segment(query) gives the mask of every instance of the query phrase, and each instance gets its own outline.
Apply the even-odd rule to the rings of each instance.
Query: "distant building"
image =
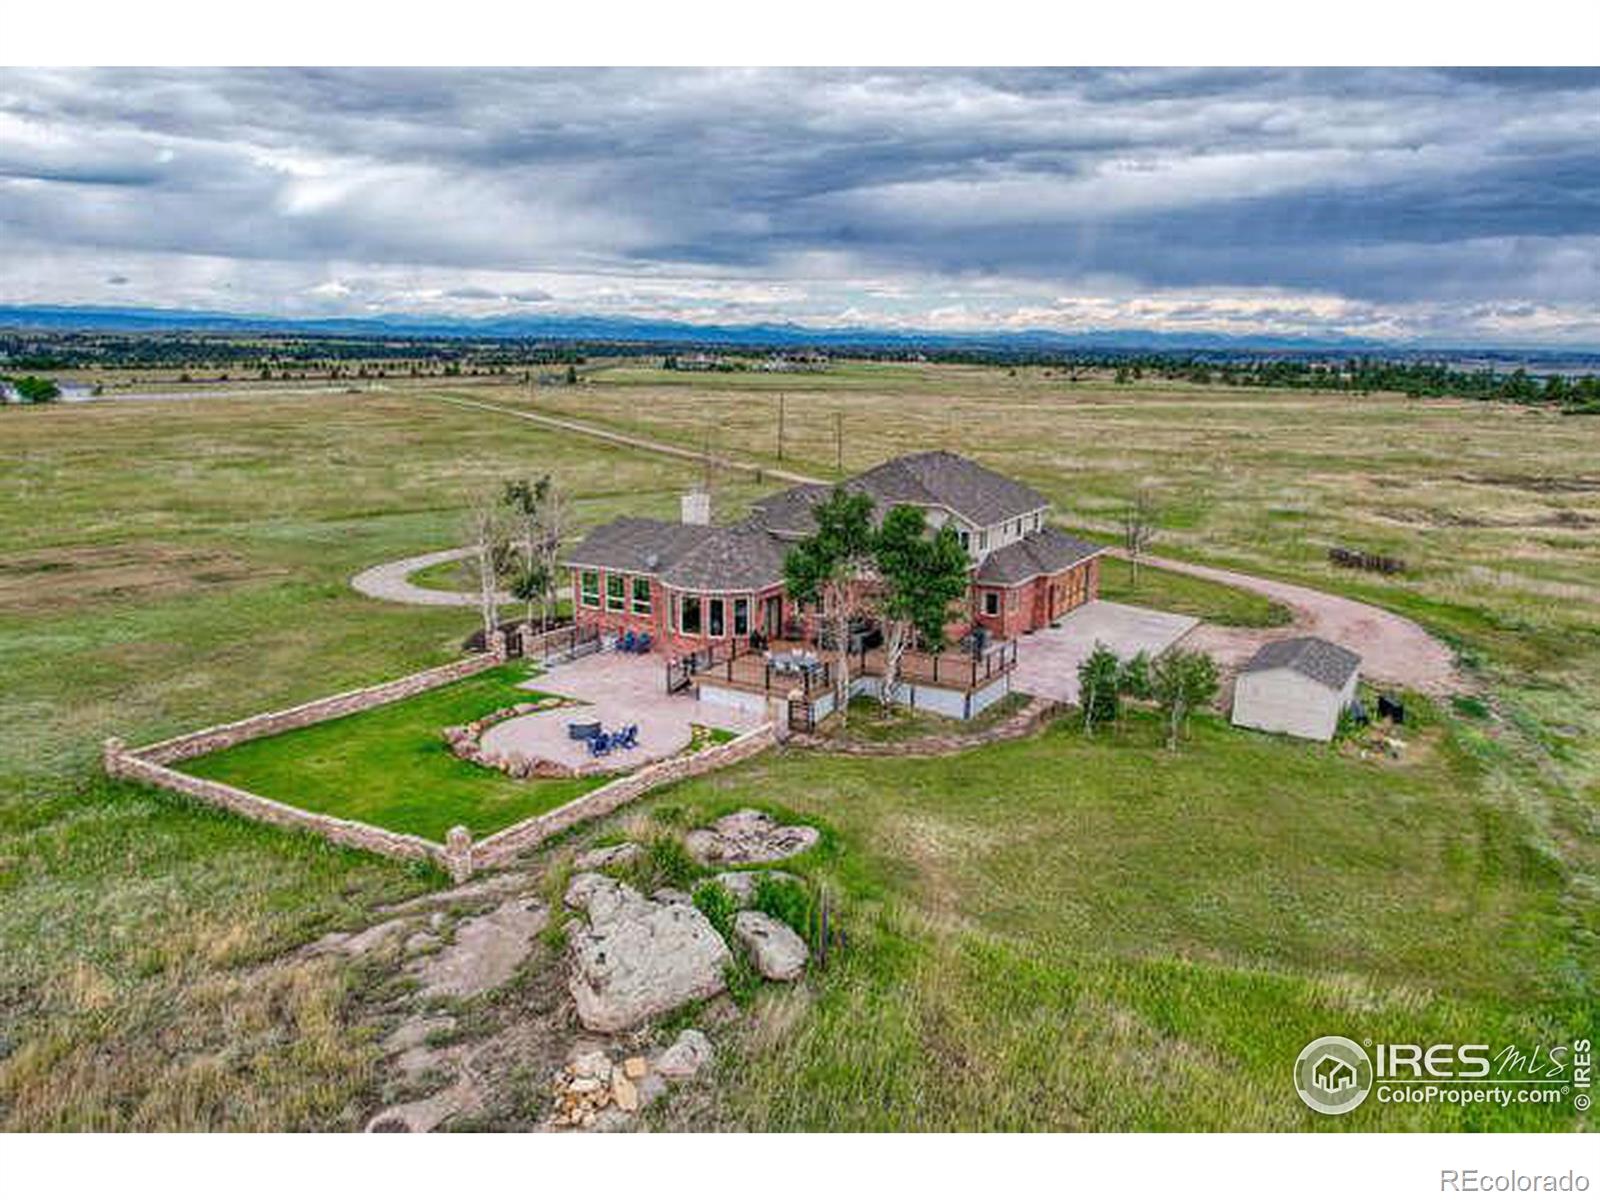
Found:
[[[1337,727],[1339,716],[1354,700],[1361,657],[1352,651],[1321,638],[1306,636],[1266,643],[1242,669],[1235,686],[1232,719],[1234,725],[1321,741],[1330,741]]]
[[[685,371],[713,371],[723,369],[724,365],[723,359],[719,356],[702,353],[690,354],[673,358],[673,369]]]

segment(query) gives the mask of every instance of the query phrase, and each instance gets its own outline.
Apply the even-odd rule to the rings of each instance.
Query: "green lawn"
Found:
[[[1541,847],[1536,826],[1481,797],[1482,768],[1448,741],[1420,766],[1366,765],[1321,747],[1236,730],[1203,718],[1180,753],[1166,752],[1154,717],[1136,714],[1124,733],[1085,737],[1070,719],[1040,737],[939,760],[838,759],[819,753],[778,754],[675,787],[656,806],[684,827],[736,806],[774,806],[832,829],[835,849],[801,865],[832,887],[851,946],[803,1006],[774,993],[757,1006],[748,1037],[719,1070],[718,1120],[727,1127],[788,1130],[1047,1129],[1548,1129],[1580,1126],[1574,1109],[1366,1106],[1345,1118],[1316,1117],[1293,1094],[1289,1071],[1302,1045],[1325,1032],[1376,1040],[1550,1043],[1591,1028],[1594,1013],[1562,909],[1562,867]]]
[[[1134,586],[1131,566],[1125,560],[1107,555],[1101,557],[1100,598],[1194,616],[1217,625],[1256,627],[1283,625],[1291,621],[1291,614],[1286,607],[1256,593],[1183,574],[1145,565],[1140,566],[1138,586]]]
[[[296,806],[442,842],[449,828],[464,824],[478,839],[530,816],[548,811],[604,783],[606,778],[520,780],[457,758],[445,745],[439,733],[447,725],[467,723],[494,710],[541,695],[515,686],[531,675],[525,665],[511,664],[422,694],[350,716],[242,744],[179,764],[187,772],[232,784]]]

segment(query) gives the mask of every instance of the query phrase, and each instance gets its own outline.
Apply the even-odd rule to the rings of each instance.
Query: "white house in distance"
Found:
[[[1317,637],[1304,636],[1264,644],[1240,672],[1235,686],[1232,721],[1235,725],[1315,740],[1330,741],[1341,713],[1354,700],[1361,657],[1346,648]]]

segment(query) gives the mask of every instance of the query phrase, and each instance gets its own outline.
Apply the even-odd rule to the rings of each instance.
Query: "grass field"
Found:
[[[1482,797],[1483,766],[1447,746],[1424,767],[1371,765],[1273,737],[1237,733],[1215,718],[1200,719],[1181,754],[1165,752],[1154,716],[1134,715],[1124,733],[1086,737],[1069,720],[1038,738],[938,760],[838,759],[808,752],[763,759],[674,788],[657,804],[682,824],[778,797],[791,813],[830,826],[846,852],[812,870],[840,896],[849,945],[808,1007],[783,994],[769,996],[740,1059],[719,1072],[718,1117],[727,1127],[769,1129],[1060,1129],[1571,1128],[1573,1110],[1383,1108],[1371,1102],[1347,1119],[1317,1118],[1285,1083],[1298,1047],[1329,1029],[1378,1040],[1477,1040],[1531,1044],[1592,1021],[1593,1003],[1558,915],[1560,866],[1537,843],[1533,829]]]
[[[1480,404],[1071,382],[1042,372],[854,363],[820,377],[673,375],[625,366],[566,389],[473,388],[470,395],[701,444],[775,463],[771,416],[784,393],[790,466],[831,474],[834,411],[845,413],[847,469],[928,445],[962,449],[1041,488],[1070,526],[1113,533],[1120,504],[1147,481],[1163,507],[1156,552],[1240,566],[1371,599],[1409,614],[1458,644],[1483,704],[1443,710],[1433,751],[1414,767],[1378,768],[1202,723],[1182,756],[1168,757],[1135,725],[1125,747],[1059,730],[1032,742],[924,764],[769,758],[668,793],[678,804],[776,803],[819,813],[846,847],[835,866],[860,949],[805,1002],[774,1005],[738,1057],[713,1122],[754,1127],[1310,1127],[1284,1082],[1307,1027],[1467,1039],[1571,1033],[1575,1012],[1593,1028],[1600,789],[1600,493],[1590,421]],[[576,494],[583,522],[625,512],[669,516],[698,468],[447,405],[419,391],[67,406],[0,412],[0,852],[0,1125],[9,1128],[350,1128],[372,1100],[376,1050],[351,1001],[359,977],[273,963],[282,950],[439,881],[438,876],[332,849],[96,775],[98,740],[113,733],[137,743],[396,675],[452,658],[474,614],[373,602],[348,589],[348,576],[376,562],[459,543],[466,488],[551,470]],[[1108,573],[1108,594],[1224,619],[1251,619],[1254,600],[1152,573],[1134,598]],[[1381,581],[1328,568],[1323,551],[1333,541],[1407,558],[1407,574]],[[1389,1125],[1548,1124],[1542,1114],[1389,1113]],[[764,486],[726,473],[715,481],[718,516],[735,516]]]
[[[450,827],[463,824],[478,839],[531,816],[551,810],[604,783],[605,778],[519,780],[455,757],[440,738],[444,726],[467,723],[495,710],[540,696],[516,686],[528,678],[527,667],[511,664],[413,697],[340,719],[249,742],[184,762],[182,769],[301,807],[443,842]]]

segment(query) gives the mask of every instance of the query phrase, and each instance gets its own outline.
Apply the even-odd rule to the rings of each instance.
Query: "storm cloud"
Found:
[[[392,70],[0,70],[0,303],[141,303],[279,314],[548,312],[931,329],[1134,329],[1600,345],[1600,73],[1583,71],[884,71]]]

